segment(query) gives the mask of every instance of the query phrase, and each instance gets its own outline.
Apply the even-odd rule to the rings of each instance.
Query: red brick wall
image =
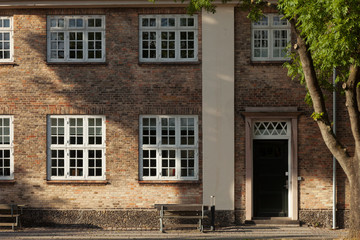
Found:
[[[141,184],[138,180],[138,148],[139,114],[193,114],[199,116],[199,150],[201,145],[201,64],[138,64],[138,14],[155,14],[184,13],[184,9],[168,8],[114,8],[112,9],[84,9],[0,10],[0,15],[11,15],[14,19],[14,53],[15,65],[0,65],[0,114],[14,114],[14,153],[15,183],[8,184],[0,183],[0,202],[12,202],[20,204],[27,204],[30,208],[85,209],[122,208],[150,208],[155,203],[199,203],[202,199],[202,183],[172,184]],[[109,184],[49,184],[46,180],[46,128],[46,118],[48,114],[100,114],[106,116],[106,177]],[[71,64],[46,64],[46,18],[47,14],[64,15],[82,14],[86,15],[97,14],[106,16],[106,63],[77,65]],[[199,15],[199,58],[201,61],[201,19]],[[200,174],[202,156],[200,153]]]

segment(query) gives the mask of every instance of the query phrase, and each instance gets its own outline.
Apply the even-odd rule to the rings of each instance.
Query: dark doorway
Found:
[[[288,140],[253,140],[253,159],[254,177],[253,175],[254,183],[254,217],[288,217],[288,144]]]

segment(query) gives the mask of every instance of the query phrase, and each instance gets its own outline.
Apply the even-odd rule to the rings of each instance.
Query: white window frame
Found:
[[[0,58],[0,62],[13,62],[14,60],[13,55],[14,55],[13,36],[13,17],[7,16],[2,16],[1,15],[0,20],[3,23],[4,20],[9,20],[10,24],[10,26],[8,27],[1,26],[0,28],[0,32],[3,36],[3,38],[5,33],[8,33],[9,35],[9,41],[10,47],[9,48],[10,54],[9,58]],[[0,51],[4,52],[4,45],[5,40],[3,39],[1,40],[0,39],[0,43],[2,43],[2,49],[0,49]]]
[[[106,160],[105,156],[106,152],[106,117],[97,115],[48,115],[47,120],[47,162],[48,160],[47,168],[47,172],[48,180],[106,180]],[[83,176],[70,176],[70,150],[83,150]],[[83,144],[70,144],[70,118],[79,118],[83,120]],[[89,176],[88,172],[89,168],[89,158],[88,154],[89,150],[102,150],[101,163],[101,176]],[[94,118],[101,119],[102,123],[101,127],[102,131],[101,135],[102,139],[101,144],[90,144],[88,140],[89,140],[89,126],[88,121],[90,118]],[[51,129],[51,119],[64,119],[64,144],[51,144],[51,136],[52,138]],[[64,150],[64,176],[52,176],[52,150]]]
[[[274,36],[274,31],[277,30],[282,30],[287,31],[287,42],[289,43],[291,40],[291,26],[289,22],[287,20],[287,25],[274,25],[274,17],[280,17],[280,20],[283,16],[282,15],[274,14],[265,14],[264,16],[268,18],[267,24],[263,24],[260,19],[260,21],[258,22],[252,22],[251,43],[251,60],[254,61],[283,61],[290,60],[290,58],[285,56],[285,57],[273,57],[274,41],[275,41]],[[255,31],[267,31],[268,37],[268,44],[267,51],[268,57],[255,57],[255,49],[254,45],[255,37]]]
[[[0,149],[1,151],[8,150],[10,151],[10,175],[8,176],[1,176],[0,174],[0,180],[13,180],[14,178],[14,133],[13,120],[13,116],[7,115],[0,115],[0,119],[4,120],[5,119],[9,119],[10,135],[9,144],[0,144]],[[3,136],[1,135],[0,135],[1,138]]]
[[[185,15],[173,14],[175,15],[139,15],[139,62],[193,62],[198,60],[198,16],[196,15],[191,16]],[[161,48],[162,44],[161,37],[161,32],[165,31],[170,31],[175,32],[175,58],[162,58],[161,53]],[[194,57],[190,58],[181,58],[181,45],[180,36],[181,32],[194,32]],[[142,37],[144,32],[156,32],[156,58],[147,58],[143,57],[143,41]],[[161,27],[161,19],[165,18],[171,18],[175,19],[175,25],[173,26]],[[156,19],[156,26],[142,26],[142,22],[144,18],[151,18]],[[192,18],[195,26],[180,26],[180,18],[185,18],[187,19]]]
[[[140,125],[139,130],[139,176],[140,180],[185,180],[198,180],[199,178],[198,167],[199,169],[198,136],[198,117],[195,115],[141,115],[139,121]],[[183,145],[179,142],[181,141],[180,124],[181,118],[194,118],[194,145]],[[164,144],[164,146],[161,142],[161,132],[162,128],[161,121],[162,118],[175,118],[175,145]],[[175,159],[175,176],[162,176],[162,161],[161,152],[164,150],[173,150],[176,152]],[[156,144],[143,144],[143,118],[156,118]],[[143,176],[143,150],[156,150],[156,176]],[[194,150],[194,176],[181,176],[181,150]]]
[[[106,38],[105,34],[106,24],[106,20],[104,15],[70,15],[72,16],[64,15],[48,15],[47,18],[47,61],[50,62],[106,62]],[[70,32],[79,32],[83,33],[83,58],[79,59],[75,58],[70,58]],[[89,45],[88,32],[101,32],[101,58],[90,58],[88,53],[90,49]],[[52,44],[51,33],[64,33],[64,58],[52,58],[51,53],[53,49],[51,48]],[[83,19],[83,26],[79,27],[70,27],[69,21],[72,19]],[[101,26],[97,27],[90,27],[88,23],[88,19],[101,19]],[[64,27],[59,27],[58,24],[54,27],[51,26],[51,20],[58,20],[63,18],[64,22]]]

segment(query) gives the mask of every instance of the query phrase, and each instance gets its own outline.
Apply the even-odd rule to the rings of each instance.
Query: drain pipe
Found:
[[[336,229],[337,228],[336,225],[336,159],[334,155],[333,157],[333,220],[332,229]],[[334,88],[333,95],[333,132],[336,136],[336,95],[335,86],[336,74],[336,70],[334,67],[333,72],[333,84]]]

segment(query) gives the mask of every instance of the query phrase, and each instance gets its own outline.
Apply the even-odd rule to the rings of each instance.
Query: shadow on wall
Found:
[[[0,103],[8,104],[9,112],[15,115],[15,182],[13,186],[4,185],[0,187],[2,201],[10,200],[15,203],[29,205],[24,220],[35,224],[33,217],[36,213],[32,209],[50,209],[47,213],[43,212],[39,218],[47,219],[50,223],[65,216],[69,219],[83,219],[79,223],[83,224],[89,211],[80,211],[74,215],[66,210],[57,213],[51,209],[82,209],[88,206],[87,201],[92,201],[92,188],[100,189],[99,194],[112,194],[116,192],[115,200],[104,201],[102,208],[116,209],[132,207],[137,208],[150,208],[156,198],[156,194],[150,192],[141,199],[131,199],[132,196],[142,196],[147,194],[148,190],[163,191],[160,187],[152,186],[146,187],[138,185],[138,120],[140,114],[196,114],[201,116],[201,71],[198,65],[170,66],[140,66],[138,62],[137,43],[135,49],[133,39],[137,39],[137,35],[128,42],[118,41],[119,31],[107,31],[108,56],[105,64],[47,64],[46,59],[46,29],[43,17],[29,14],[29,19],[43,26],[36,29],[30,28],[19,28],[14,35],[14,45],[22,47],[15,50],[16,66],[0,69],[1,74],[11,88],[8,92],[0,84],[1,94]],[[77,186],[51,185],[46,183],[46,117],[49,114],[105,114],[107,119],[107,177],[111,183],[105,186],[90,187],[79,195],[69,196],[70,192],[76,190]],[[166,201],[185,203],[201,202],[200,184],[183,187],[175,185],[166,187],[167,190],[174,192],[177,199],[166,199]],[[137,14],[122,22],[122,28],[137,29]],[[129,218],[137,219],[128,212],[123,211]],[[101,216],[101,212],[95,211],[91,214]],[[14,23],[22,24],[15,16]],[[82,196],[86,196],[84,201],[80,204]],[[27,129],[18,129],[21,124]],[[126,52],[126,59],[122,58]]]

